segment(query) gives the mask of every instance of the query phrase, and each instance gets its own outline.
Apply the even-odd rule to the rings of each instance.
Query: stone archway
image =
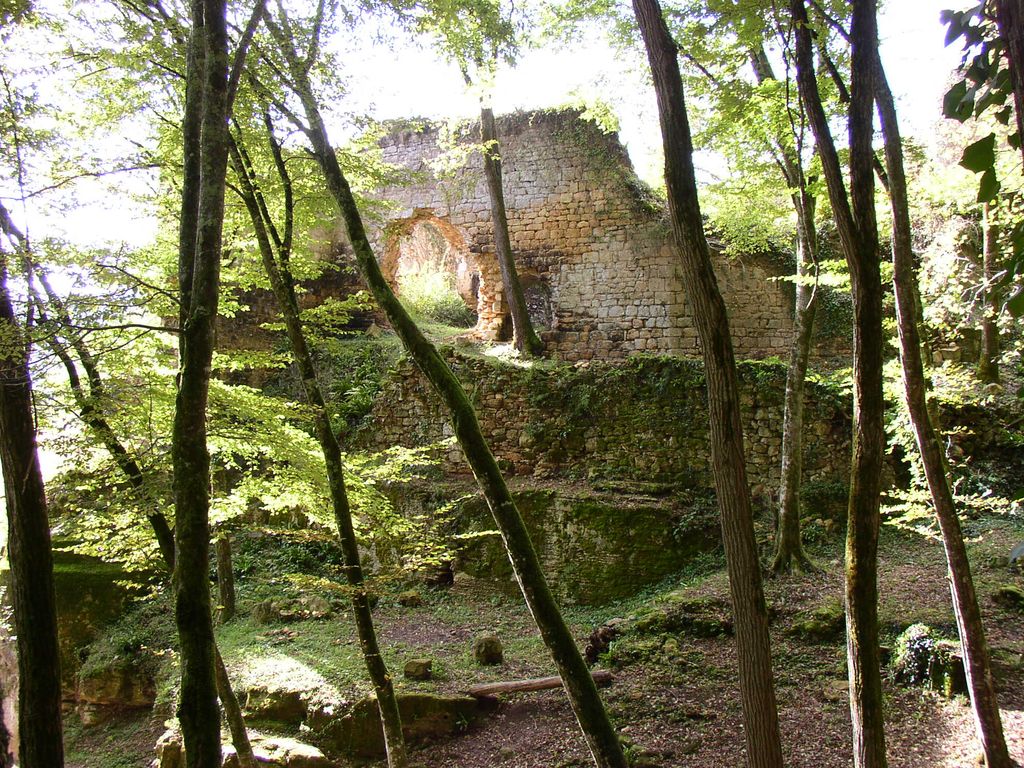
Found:
[[[416,209],[411,217],[390,222],[385,231],[385,245],[380,262],[382,271],[396,293],[401,297],[403,279],[410,275],[428,273],[448,276],[450,285],[476,318],[472,333],[482,338],[493,340],[500,338],[502,322],[507,312],[497,261],[492,254],[480,254],[471,252],[461,231],[446,218],[437,216],[432,209]]]

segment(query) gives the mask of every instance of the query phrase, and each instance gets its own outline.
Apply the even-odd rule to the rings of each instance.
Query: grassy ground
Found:
[[[336,586],[337,570],[306,534],[280,532],[252,547],[264,562],[239,578],[240,616],[219,630],[219,642],[239,688],[261,687],[305,690],[311,699],[355,700],[369,693],[351,620],[344,608],[344,590]],[[731,637],[696,637],[689,629],[630,633],[615,642],[601,662],[617,676],[604,698],[637,763],[664,767],[742,765],[743,744]],[[401,606],[397,597],[404,584],[383,585],[375,615],[388,663],[403,690],[461,693],[474,683],[551,675],[553,667],[522,603],[487,581],[459,579],[453,587],[418,588],[424,601],[418,606]],[[824,573],[768,580],[765,587],[773,615],[772,630],[777,689],[789,765],[820,768],[849,765],[849,719],[844,691],[845,657],[841,632],[818,642],[790,635],[793,626],[819,607],[839,604],[841,593],[840,541],[820,538],[812,550]],[[586,751],[561,692],[507,697],[500,711],[466,735],[416,753],[424,766],[586,766]],[[1003,697],[1004,717],[1017,759],[1024,759],[1024,636],[1020,631],[1020,614],[994,605],[989,597],[999,585],[1022,580],[996,559],[1024,537],[1020,523],[996,519],[972,523],[971,551]],[[925,622],[953,634],[941,545],[921,535],[886,527],[881,539],[881,617],[885,644],[910,623]],[[931,692],[886,684],[892,766],[967,766],[976,753],[969,710],[962,701],[948,702]],[[95,730],[68,724],[69,766],[83,768],[145,766],[173,696],[173,674],[167,674],[156,720],[145,715],[127,716]],[[567,607],[567,617],[582,644],[594,627],[616,617],[631,617],[680,600],[727,603],[727,580],[719,557],[711,554],[660,587],[630,600],[602,607]],[[254,622],[252,608],[271,594],[299,594],[312,578],[338,609],[328,618],[267,625]],[[505,643],[505,664],[495,667],[478,667],[470,651],[474,636],[494,631]],[[405,660],[432,657],[434,680],[416,683],[400,678]],[[155,610],[151,610],[144,631],[169,637]],[[318,571],[311,574],[307,548],[320,553]],[[289,563],[302,565],[302,576],[289,572]],[[248,562],[244,543],[238,559]]]

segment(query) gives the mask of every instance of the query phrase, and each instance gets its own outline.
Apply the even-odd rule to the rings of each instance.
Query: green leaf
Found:
[[[1000,191],[1001,185],[996,175],[994,168],[988,168],[984,172],[979,183],[979,188],[977,202],[982,203],[994,201]]]
[[[1012,108],[1008,105],[994,113],[995,118],[1000,124],[1005,126],[1009,124],[1009,120],[1012,113]]]
[[[961,80],[953,85],[945,94],[943,100],[943,113],[945,117],[963,122],[970,117],[973,110],[973,100],[969,111],[965,112],[962,106],[964,100],[967,95],[967,84],[965,80]]]
[[[968,170],[979,173],[993,169],[995,161],[995,134],[991,133],[986,137],[966,146],[959,164]]]

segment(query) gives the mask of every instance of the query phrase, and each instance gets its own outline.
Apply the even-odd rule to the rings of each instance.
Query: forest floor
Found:
[[[598,664],[613,671],[615,683],[602,694],[636,766],[700,768],[744,765],[744,744],[732,637],[699,637],[684,631],[629,632],[615,642]],[[434,679],[428,682],[399,681],[399,689],[461,694],[474,683],[547,676],[555,673],[526,610],[505,587],[481,580],[458,579],[452,587],[423,589],[421,606],[400,606],[396,592],[384,595],[374,614],[388,661],[398,677],[406,659],[422,657],[433,659]],[[768,579],[765,586],[772,613],[773,654],[786,764],[792,768],[844,768],[852,764],[850,726],[845,687],[845,647],[841,629],[815,641],[793,635],[792,627],[818,609],[837,612],[842,596],[841,541],[820,534],[812,552],[823,573]],[[288,686],[356,698],[367,693],[352,624],[345,615],[271,626],[254,624],[245,606],[266,595],[270,581],[291,590],[317,587],[271,565],[248,578],[255,594],[248,600],[243,547],[240,618],[219,629],[220,643],[239,686]],[[547,692],[503,696],[498,712],[481,718],[466,734],[414,749],[415,760],[425,768],[565,768],[592,765],[563,693]],[[996,605],[990,597],[999,585],[1023,583],[1001,560],[1024,535],[1021,524],[1003,518],[969,521],[970,549],[996,669],[1004,726],[1013,756],[1024,765],[1024,624],[1021,611]],[[976,765],[979,752],[970,710],[963,696],[950,700],[924,688],[899,686],[887,677],[885,685],[888,748],[892,768],[950,768]],[[885,645],[910,624],[921,622],[955,638],[942,546],[935,539],[884,525],[880,549],[880,618]],[[170,713],[173,675],[167,672],[156,714],[129,715],[100,727],[84,728],[68,718],[69,768],[126,768],[149,765],[154,743]],[[583,645],[594,628],[614,618],[628,618],[677,601],[723,607],[728,604],[728,583],[719,555],[699,559],[689,571],[630,601],[599,607],[568,607],[566,616]],[[475,665],[471,649],[473,637],[485,632],[497,633],[505,645],[505,663],[489,667]]]

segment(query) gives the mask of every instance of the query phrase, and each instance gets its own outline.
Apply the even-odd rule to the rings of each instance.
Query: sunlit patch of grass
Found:
[[[418,270],[405,272],[399,276],[399,294],[402,302],[412,314],[422,319],[464,329],[471,327],[477,322],[476,314],[456,291],[454,277],[451,273],[423,268]]]

